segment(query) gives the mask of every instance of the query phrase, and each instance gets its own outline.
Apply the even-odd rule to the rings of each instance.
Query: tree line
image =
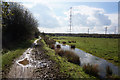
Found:
[[[25,41],[31,40],[32,39],[36,37],[38,37],[39,33],[40,33],[38,29],[38,23],[37,21],[33,16],[28,9],[27,9],[22,5],[18,3],[12,2],[2,2],[2,48],[5,49],[11,49],[11,45],[12,46],[16,45],[15,46]]]

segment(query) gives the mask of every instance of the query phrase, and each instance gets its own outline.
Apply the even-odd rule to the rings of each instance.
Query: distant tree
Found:
[[[3,2],[2,5],[2,17],[3,15],[2,20],[2,34],[3,48],[8,48],[10,44],[11,45],[18,44],[24,41],[30,40],[31,39],[35,37],[36,37],[37,33],[39,33],[39,31],[37,27],[38,27],[38,24],[36,20],[29,11],[20,4],[16,3],[8,2]]]

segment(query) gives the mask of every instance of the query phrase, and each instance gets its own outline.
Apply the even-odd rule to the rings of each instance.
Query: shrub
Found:
[[[71,41],[68,41],[68,43],[71,43]]]
[[[64,44],[66,44],[66,42],[61,42]]]
[[[114,57],[114,62],[118,62],[118,57]]]
[[[76,41],[71,41],[72,43],[76,43]]]
[[[106,75],[107,77],[112,76],[112,71],[108,65],[106,68]]]
[[[56,41],[52,39],[48,38],[50,37],[45,36],[41,37],[43,38],[47,45],[49,45],[50,49],[54,43],[55,44]]]
[[[71,45],[71,48],[74,49],[75,49],[75,45]]]
[[[61,48],[61,45],[58,45],[55,47],[60,48]]]
[[[83,66],[83,71],[84,69],[85,73],[95,76],[98,76],[98,71],[99,73],[98,66],[97,64],[93,65],[90,65],[88,62],[88,64]]]
[[[55,49],[55,45],[53,43],[50,47],[51,49]]]
[[[60,55],[61,56],[66,57],[69,62],[74,63],[79,65],[80,63],[79,56],[77,56],[74,52],[65,50],[56,50],[56,54]]]

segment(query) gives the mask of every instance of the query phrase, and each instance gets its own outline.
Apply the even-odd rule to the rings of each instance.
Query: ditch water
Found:
[[[56,42],[55,46],[59,44],[60,46],[61,44],[61,49],[63,50],[67,50],[72,51],[77,54],[80,58],[80,66],[85,66],[83,65],[90,63],[88,64],[95,65],[97,64],[98,66],[99,74],[101,78],[104,78],[106,74],[106,67],[109,66],[113,73],[113,74],[118,75],[120,76],[119,72],[120,72],[120,70],[118,68],[118,66],[116,66],[113,64],[105,60],[98,57],[94,56],[89,53],[87,53],[77,48],[73,49],[70,49],[72,48],[68,45],[66,45]]]

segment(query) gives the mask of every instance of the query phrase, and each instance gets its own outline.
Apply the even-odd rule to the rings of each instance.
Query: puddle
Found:
[[[26,57],[23,61],[22,61],[17,62],[23,65],[25,65],[29,64],[29,59],[28,61]]]
[[[16,61],[12,66],[10,71],[7,76],[9,77],[7,78],[32,78],[33,72],[35,68],[36,70],[36,67],[40,67],[41,66],[42,67],[48,65],[44,63],[39,62],[41,61],[36,61],[35,58],[35,54],[34,50],[35,48],[34,47],[36,43],[37,45],[37,41],[41,39],[41,37],[38,38],[40,39],[36,39],[33,44],[32,44],[30,48],[29,48],[24,52],[22,56],[21,56],[17,59],[16,60]]]
[[[29,54],[31,53],[27,53],[25,54]]]

